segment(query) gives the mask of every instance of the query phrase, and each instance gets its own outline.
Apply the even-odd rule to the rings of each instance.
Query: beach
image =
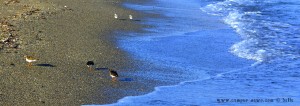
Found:
[[[49,0],[45,1],[33,0],[26,1],[16,0],[0,0],[0,94],[0,105],[6,106],[15,105],[28,105],[32,106],[49,105],[59,106],[72,105],[82,105],[131,106],[139,105],[144,106],[211,105],[215,106],[222,105],[254,105],[263,106],[286,105],[299,105],[299,71],[300,65],[299,44],[299,14],[299,4],[297,0],[281,1],[225,0],[191,0],[187,1],[179,0],[168,1],[164,0],[148,0],[144,1],[132,0],[87,0],[81,1],[61,0]],[[119,75],[118,81],[113,81],[108,72],[108,68],[116,70]],[[39,59],[31,65],[26,61],[24,56],[32,56]],[[87,65],[87,61],[92,61],[96,64],[90,71]]]
[[[138,94],[134,91],[139,91],[144,92],[147,87],[139,86],[139,82],[124,83],[120,82],[112,82],[106,70],[100,70],[103,68],[112,68],[116,70],[121,74],[133,70],[131,59],[127,57],[126,53],[119,49],[114,42],[116,34],[113,32],[120,31],[129,31],[140,30],[141,26],[127,19],[129,14],[137,17],[143,15],[136,12],[121,7],[122,1],[116,0],[111,1],[91,0],[87,1],[59,0],[44,1],[34,0],[27,1],[17,0],[0,0],[0,5],[1,9],[0,14],[2,28],[1,35],[0,76],[0,105],[67,105],[100,104],[115,102],[126,95],[131,95]],[[33,56],[40,59],[32,64],[34,66],[28,67],[24,57],[26,55]],[[90,60],[95,62],[95,70],[89,71],[85,63]],[[120,20],[113,17],[116,12],[124,20]],[[131,92],[125,94],[124,90],[130,90]]]

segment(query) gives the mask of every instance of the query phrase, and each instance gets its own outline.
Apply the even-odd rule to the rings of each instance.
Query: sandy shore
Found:
[[[125,9],[120,6],[121,2],[116,0],[91,0],[85,1],[63,0],[49,0],[45,1],[35,0],[0,0],[1,35],[0,76],[0,105],[69,105],[92,104],[99,104],[115,102],[118,99],[126,95],[133,95],[135,91],[142,91],[147,88],[136,82],[124,83],[126,82],[112,82],[107,71],[97,70],[89,72],[85,64],[89,60],[94,60],[96,68],[111,67],[117,70],[121,73],[131,70],[132,63],[125,53],[120,50],[114,43],[114,31],[128,31],[139,30],[141,26],[130,20],[118,20],[113,18],[114,13],[118,13],[120,18],[127,18],[129,13],[139,18],[142,15]],[[39,61],[35,62],[33,67],[28,67],[23,55],[31,55],[39,58]]]

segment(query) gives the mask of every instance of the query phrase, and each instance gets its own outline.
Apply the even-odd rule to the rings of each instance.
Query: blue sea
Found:
[[[119,106],[216,106],[220,105],[225,106],[241,105],[254,106],[300,106],[300,0],[153,0],[145,3],[125,3],[124,6],[131,9],[159,16],[142,18],[137,23],[152,27],[145,28],[143,33],[139,32],[124,32],[122,36],[118,39],[119,46],[125,51],[129,53],[132,58],[144,62],[140,67],[140,71],[130,74],[144,78],[161,81],[168,84],[165,86],[157,86],[154,91],[141,96],[128,96],[121,99],[115,103],[106,105]]]

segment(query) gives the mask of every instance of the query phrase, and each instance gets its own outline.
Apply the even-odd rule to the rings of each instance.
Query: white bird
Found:
[[[129,19],[133,20],[131,19],[133,19],[133,16],[131,15],[129,15]]]
[[[28,62],[28,66],[32,66],[32,62],[36,62],[38,59],[31,56],[24,56],[26,61]]]
[[[118,18],[118,15],[116,14],[114,14],[114,18],[118,19],[116,18]]]

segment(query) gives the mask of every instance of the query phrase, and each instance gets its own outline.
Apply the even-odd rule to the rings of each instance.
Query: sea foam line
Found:
[[[255,67],[261,64],[261,62],[256,62],[249,66],[233,70],[232,70],[225,72],[217,74],[218,75],[211,76],[201,79],[192,80],[180,82],[180,83],[176,85],[162,86],[155,87],[155,90],[154,91],[144,95],[134,96],[128,96],[123,98],[119,100],[118,101],[118,102],[112,104],[96,105],[85,105],[88,106],[113,106],[127,102],[131,100],[132,100],[132,98],[144,97],[154,95],[158,92],[165,88],[171,88],[175,87],[182,86],[187,83],[197,82],[202,81],[218,78],[219,78],[225,75],[225,74],[229,74],[237,72],[244,70],[248,70],[247,69]]]

